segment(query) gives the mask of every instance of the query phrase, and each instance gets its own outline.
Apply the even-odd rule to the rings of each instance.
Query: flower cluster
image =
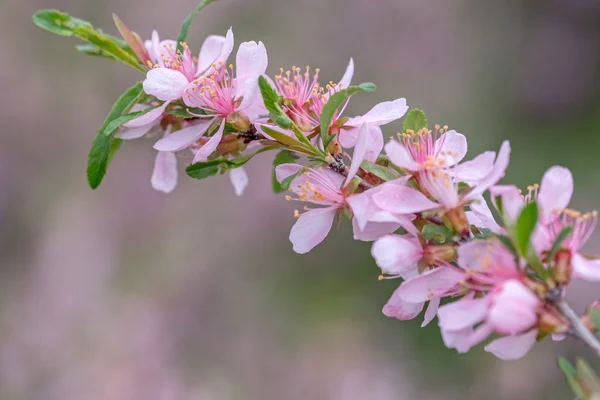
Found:
[[[351,220],[355,240],[373,242],[372,255],[381,272],[380,279],[400,279],[400,285],[383,308],[383,314],[402,320],[417,318],[427,303],[423,326],[437,318],[445,345],[462,353],[493,336],[484,349],[505,360],[522,357],[536,342],[549,335],[557,340],[569,334],[594,337],[597,304],[592,304],[584,316],[573,318],[564,300],[566,289],[573,279],[600,281],[600,260],[580,252],[597,224],[597,212],[582,213],[568,208],[573,192],[573,177],[568,169],[554,165],[544,175],[539,185],[528,186],[526,195],[514,186],[499,185],[509,165],[511,146],[506,140],[497,152],[490,150],[464,162],[468,148],[465,136],[445,126],[429,126],[422,110],[410,110],[404,97],[380,103],[361,115],[345,116],[346,106],[355,93],[375,90],[374,84],[351,85],[355,66],[352,58],[338,82],[321,83],[319,69],[293,67],[270,77],[266,75],[268,59],[263,42],[241,42],[233,61],[234,39],[232,28],[223,36],[213,35],[206,38],[196,58],[185,41],[161,40],[156,32],[144,43],[117,18],[117,24],[131,53],[121,55],[99,47],[113,58],[120,57],[146,74],[142,84],[130,89],[134,95],[122,97],[114,109],[121,109],[100,132],[100,143],[111,149],[112,140],[158,137],[153,146],[158,151],[151,180],[153,188],[167,193],[174,189],[177,179],[177,157],[187,160],[187,174],[198,179],[228,172],[237,195],[241,195],[249,182],[242,166],[258,153],[275,150],[274,190],[288,192],[284,199],[312,204],[294,212],[295,221],[289,237],[296,253],[307,253],[325,239],[336,221]],[[404,117],[404,130],[385,143],[381,126]],[[87,175],[99,169],[97,160],[104,155],[94,141]],[[39,25],[47,29],[51,21],[60,21],[55,14]],[[113,153],[107,151],[100,180]]]

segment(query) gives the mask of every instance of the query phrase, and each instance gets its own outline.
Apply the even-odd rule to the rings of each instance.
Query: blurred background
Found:
[[[380,310],[399,282],[377,280],[378,270],[369,255],[370,244],[353,242],[348,223],[307,256],[295,255],[287,238],[294,206],[270,192],[270,154],[249,165],[251,184],[243,198],[236,198],[226,176],[198,182],[183,177],[175,192],[168,196],[151,190],[150,178],[154,157],[151,141],[125,142],[98,191],[90,190],[84,177],[87,155],[92,139],[115,99],[141,77],[120,64],[75,53],[75,39],[56,37],[33,26],[30,17],[38,8],[56,8],[85,19],[115,35],[111,14],[115,12],[145,39],[156,28],[164,38],[176,38],[181,22],[196,5],[195,0],[105,0],[5,0],[0,7],[1,152],[0,156],[0,399],[32,400],[327,399],[572,399],[555,364],[556,355],[593,357],[576,343],[543,342],[521,361],[503,362],[478,348],[463,356],[443,347],[436,322],[421,330],[421,319],[405,323],[384,317]],[[355,82],[372,81],[379,87],[376,93],[356,95],[347,114],[363,112],[379,102],[405,96],[410,106],[426,110],[430,122],[448,125],[469,137],[469,157],[498,146],[505,137],[512,141],[512,162],[505,180],[522,186],[537,182],[548,167],[556,163],[571,168],[577,181],[573,207],[590,211],[600,200],[600,0],[559,0],[496,2],[469,0],[304,0],[221,0],[200,13],[187,43],[197,50],[208,33],[224,34],[233,25],[237,44],[247,40],[263,40],[270,54],[269,74],[294,65],[321,67],[323,80],[338,80],[352,55],[356,63]],[[569,294],[578,312],[598,294],[597,286],[581,284]],[[598,234],[588,243],[588,251],[600,252]],[[400,130],[400,122],[386,127],[390,135]]]

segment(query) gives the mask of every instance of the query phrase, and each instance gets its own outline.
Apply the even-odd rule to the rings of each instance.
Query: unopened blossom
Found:
[[[492,333],[506,336],[488,344],[485,349],[504,359],[514,359],[523,356],[534,344],[537,333],[537,312],[541,306],[541,301],[523,282],[524,278],[514,260],[514,256],[496,239],[486,241],[474,241],[461,245],[458,250],[459,257],[458,262],[465,272],[465,278],[460,281],[462,293],[468,293],[460,300],[443,306],[438,310],[439,323],[445,343],[449,348],[455,348],[460,352],[465,352],[485,339]],[[484,297],[474,297],[478,293],[482,293]]]
[[[400,277],[405,279],[391,297],[383,308],[383,312],[386,316],[404,320],[412,319],[419,315],[425,303],[429,301],[422,326],[427,325],[436,315],[441,298],[453,292],[459,282],[464,276],[463,272],[452,267],[448,262],[454,259],[455,255],[454,245],[422,245],[418,238],[410,235],[386,235],[375,241],[372,248],[372,255],[386,277]],[[433,268],[420,275],[419,268]]]
[[[199,115],[201,122],[189,128],[181,130],[157,142],[154,147],[158,150],[165,151],[178,151],[197,145],[193,162],[206,161],[211,154],[216,150],[222,139],[226,121],[243,131],[249,129],[251,125],[251,119],[260,114],[262,100],[258,88],[258,76],[263,74],[267,66],[267,55],[266,50],[262,42],[245,42],[240,45],[236,58],[237,69],[234,74],[233,65],[220,64],[215,66],[215,70],[210,76],[197,79],[185,90],[184,101],[188,106],[202,109],[205,114]],[[212,126],[215,130],[213,136],[200,144],[199,140]]]

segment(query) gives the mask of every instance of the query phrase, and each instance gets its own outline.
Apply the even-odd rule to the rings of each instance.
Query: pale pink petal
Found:
[[[265,46],[262,42],[257,43],[253,41],[249,42],[245,42],[240,44],[236,57],[236,77],[240,78],[256,77],[256,80],[261,75],[265,73],[268,63],[268,58]]]
[[[401,143],[396,140],[392,140],[385,145],[385,151],[388,156],[393,163],[397,166],[403,169],[410,171],[415,171],[419,170],[419,165],[414,161],[412,157],[408,151]]]
[[[164,67],[164,62],[160,56],[161,51],[159,47],[160,45],[160,40],[158,32],[154,30],[151,37],[149,53],[153,62],[158,63],[160,67]],[[148,48],[148,41],[145,46]]]
[[[600,281],[600,259],[596,259],[590,260],[577,253],[571,257],[571,261],[573,269],[573,277],[589,281],[594,282]]]
[[[452,268],[442,267],[438,267],[425,272],[411,279],[407,280],[401,285],[399,293],[404,301],[417,303],[426,301],[436,296],[442,296],[455,286],[464,276],[464,274]]]
[[[354,127],[354,126],[342,129],[338,134],[338,138],[340,145],[344,148],[353,148],[356,144],[359,134],[359,130],[358,126]]]
[[[423,250],[417,238],[408,238],[404,236],[394,235],[388,235],[381,238],[374,242],[371,253],[377,265],[381,268],[383,272],[393,274],[398,274],[410,269],[416,269],[418,261],[423,257]]]
[[[347,88],[350,84],[354,73],[354,63],[352,58],[351,58],[344,74],[339,83],[339,86],[343,89]]]
[[[510,221],[515,221],[520,213],[525,203],[520,191],[515,185],[497,185],[490,188],[490,193],[492,198],[492,202],[495,203],[495,198],[499,197],[502,201],[503,210],[497,210],[501,212],[505,212]]]
[[[203,135],[211,124],[212,120],[208,121],[203,121],[199,123],[175,132],[161,139],[154,144],[154,149],[161,151],[178,151],[188,147]]]
[[[470,192],[463,198],[466,200],[470,200],[478,197],[504,177],[510,158],[510,153],[511,149],[508,141],[504,141],[501,147],[493,167],[486,177],[477,182]]]
[[[421,323],[421,327],[424,327],[430,323],[437,314],[438,311],[441,298],[439,297],[435,297],[430,300],[426,311],[424,316],[424,320],[422,324]]]
[[[492,293],[493,300],[487,316],[487,321],[496,333],[515,335],[531,328],[537,321],[537,310],[541,303],[540,301],[524,284],[517,280],[512,279],[505,282]]]
[[[469,351],[472,347],[480,343],[488,337],[492,333],[492,329],[488,324],[482,323],[476,328],[472,332],[472,333],[458,343],[457,342],[456,348],[459,353],[465,353]],[[439,311],[438,316],[439,318]]]
[[[489,300],[487,296],[486,297],[474,299],[463,299],[442,306],[438,311],[439,325],[442,329],[449,330],[460,330],[478,323],[485,319],[489,304]]]
[[[230,170],[229,175],[230,180],[234,188],[234,190],[237,196],[242,196],[247,186],[249,181],[247,173],[243,167],[240,167]]]
[[[403,225],[397,222],[374,222],[368,221],[363,228],[360,227],[357,219],[353,218],[352,222],[353,228],[353,236],[355,240],[368,241],[373,241],[380,238],[384,236],[392,233],[399,229]]]
[[[450,130],[443,134],[441,138],[436,141],[435,146],[436,154],[439,154],[443,156],[448,166],[455,165],[463,159],[467,152],[468,147],[466,137],[463,135],[453,130]]]
[[[201,47],[198,59],[197,76],[199,76],[213,64],[221,53],[226,40],[225,36],[215,35],[211,35],[206,38]]]
[[[115,137],[121,139],[126,140],[130,140],[139,138],[143,136],[149,132],[153,127],[152,123],[147,125],[135,128],[131,128],[121,129],[115,134]]]
[[[367,123],[379,126],[389,123],[398,119],[402,118],[408,109],[407,103],[405,98],[399,98],[398,100],[383,102],[376,105],[372,109],[362,116],[351,118],[344,124],[348,126],[359,126],[363,123]]]
[[[366,147],[364,159],[373,163],[375,163],[381,152],[384,146],[383,133],[380,127],[375,125],[369,125],[369,129],[368,134],[369,138],[367,142]]]
[[[360,128],[358,141],[355,147],[353,155],[352,160],[344,185],[345,188],[354,177],[361,165],[365,155],[367,143],[369,139],[369,135],[368,126],[366,123],[363,123]]]
[[[573,177],[569,169],[559,166],[553,166],[547,170],[542,179],[539,190],[537,201],[540,207],[541,219],[545,223],[551,222],[552,217],[563,211],[568,205],[571,199],[573,192]]]
[[[496,157],[496,153],[492,151],[486,151],[473,159],[460,164],[453,168],[451,172],[457,181],[472,184],[484,178],[488,174],[489,174],[493,166],[494,161]]]
[[[146,78],[143,83],[144,90],[147,94],[152,95],[163,101],[173,101],[182,98],[186,88],[190,83],[186,77],[181,72],[166,68],[154,68],[147,72]]]
[[[163,152],[159,151],[156,156],[151,182],[152,186],[155,190],[167,193],[172,192],[176,185],[178,177],[177,164],[177,158],[175,154],[171,152]]]
[[[299,172],[303,167],[302,165],[290,163],[287,163],[278,165],[275,169],[276,177],[277,181],[281,183],[287,178]]]
[[[485,351],[492,353],[497,357],[503,360],[515,360],[524,356],[534,345],[538,334],[538,330],[530,330],[532,331],[519,335],[508,336],[492,341],[484,347]]]
[[[160,106],[138,117],[123,124],[123,127],[130,128],[136,128],[148,125],[152,126],[152,124],[159,122],[166,108],[169,104],[171,103],[167,101]]]
[[[233,50],[234,44],[234,37],[232,29],[230,27],[226,34],[224,42],[220,53],[215,60],[213,64],[217,66],[221,65],[226,64],[228,58]],[[203,73],[205,76],[210,75],[215,69],[211,67]]]
[[[379,191],[379,192],[373,195],[373,202],[384,210],[394,213],[403,214],[420,212],[433,209],[440,206],[438,204],[433,202],[420,192],[410,187],[384,184]]]
[[[208,157],[215,151],[221,140],[223,135],[225,124],[225,119],[221,123],[219,128],[215,134],[197,151],[193,160],[193,163],[199,162],[203,162],[207,161]]]
[[[479,228],[489,229],[493,232],[498,233],[503,230],[497,223],[490,209],[487,204],[486,200],[481,196],[474,200],[469,206],[472,212],[477,218],[478,224],[473,224]]]
[[[289,238],[293,245],[293,249],[296,253],[303,254],[308,252],[325,239],[331,228],[338,209],[335,205],[331,207],[314,209],[306,212],[300,215],[297,221],[292,228]]]
[[[451,348],[456,348],[459,344],[465,340],[473,334],[473,328],[474,327],[470,326],[460,330],[452,331],[441,329],[441,335],[444,343],[446,347]]]
[[[399,287],[392,295],[388,301],[385,305],[383,309],[383,314],[389,317],[396,318],[400,320],[409,320],[414,318],[419,315],[423,308],[424,304],[423,302],[417,303],[409,303],[402,300],[399,296],[398,291]]]
[[[242,98],[240,105],[235,109],[239,111],[243,111],[250,119],[252,121],[257,117],[261,115],[268,114],[264,106],[264,102],[260,94],[260,89],[258,86],[258,76],[253,76],[244,80],[244,84],[238,88],[243,89],[243,90],[240,94]],[[239,98],[236,93],[236,98]],[[237,87],[236,92],[237,94]]]

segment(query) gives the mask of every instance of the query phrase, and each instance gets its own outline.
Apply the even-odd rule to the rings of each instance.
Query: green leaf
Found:
[[[361,165],[361,168],[370,173],[376,176],[384,181],[388,181],[393,180],[400,178],[400,174],[394,170],[381,165],[375,164],[366,160],[364,160]]]
[[[34,24],[39,27],[55,34],[63,36],[73,36],[76,29],[81,28],[93,29],[92,25],[87,21],[73,17],[66,13],[63,13],[57,10],[49,9],[40,10],[35,13],[32,18]]]
[[[280,127],[284,129],[291,129],[293,125],[293,121],[285,114],[281,107],[281,98],[275,89],[272,87],[264,76],[260,76],[258,79],[258,83],[265,106],[269,112],[271,120],[277,124]]]
[[[517,219],[514,228],[515,243],[522,256],[526,258],[529,257],[530,239],[538,220],[538,208],[536,202],[529,202],[523,209]]]
[[[553,262],[554,257],[555,255],[562,246],[562,244],[571,233],[573,229],[573,227],[571,226],[567,226],[562,229],[554,242],[550,251],[549,251],[547,259],[550,261],[548,262]]]
[[[146,48],[144,43],[141,39],[138,34],[130,30],[120,18],[115,14],[113,14],[113,19],[117,28],[125,42],[132,52],[142,64],[147,66],[151,61],[150,56]]]
[[[197,115],[193,115],[196,114],[203,115],[205,114],[203,110],[199,108],[173,108],[168,110],[167,109],[167,113],[173,115],[178,118],[185,119],[190,119],[197,118]]]
[[[577,359],[576,364],[579,380],[588,393],[600,394],[600,380],[596,374],[585,361],[581,359]]]
[[[440,243],[445,243],[448,239],[452,237],[452,231],[445,226],[441,225],[431,224],[426,224],[422,230],[421,237],[426,240],[431,240],[433,239]]]
[[[412,109],[407,113],[403,126],[403,131],[411,130],[416,133],[421,129],[427,128],[427,119],[425,114],[422,110],[416,109]]]
[[[507,249],[514,255],[518,255],[517,250],[514,246],[512,241],[509,237],[499,234],[495,234],[491,235],[493,236],[499,240],[505,247]]]
[[[347,88],[337,92],[331,96],[323,108],[320,119],[321,140],[323,144],[327,143],[327,138],[329,135],[329,129],[336,112],[343,103],[353,95],[360,91],[371,92],[375,90],[376,86],[372,83],[363,83],[357,86],[350,86]],[[325,146],[323,150],[327,150]]]
[[[591,309],[589,313],[590,316],[592,320],[597,331],[600,331],[600,313],[595,309]]]
[[[78,50],[87,54],[99,55],[120,61],[140,72],[146,74],[146,69],[136,57],[134,53],[125,42],[110,35],[105,34],[99,30],[94,30],[93,26],[87,21],[73,17],[68,14],[55,10],[40,10],[34,14],[32,18],[35,25],[58,35],[65,36],[75,36],[95,47],[97,51],[90,47],[79,47]]]
[[[288,189],[290,187],[283,187],[279,182],[276,177],[275,171],[276,167],[282,164],[290,163],[294,163],[298,158],[295,154],[287,150],[281,150],[275,157],[273,162],[272,181],[272,188],[275,193],[280,193]]]
[[[216,0],[202,0],[198,5],[188,16],[184,21],[180,30],[180,32],[177,38],[177,50],[183,52],[183,48],[182,43],[186,43],[189,32],[191,26],[198,13],[205,7]]]
[[[79,52],[87,55],[103,57],[117,61],[119,60],[112,55],[99,49],[99,48],[93,45],[89,44],[77,44],[79,45],[75,45],[75,49]]]
[[[116,101],[104,122],[92,144],[88,160],[87,173],[88,183],[93,190],[99,186],[106,173],[107,168],[112,158],[118,149],[121,141],[114,138],[114,131],[107,134],[105,133],[107,128],[112,122],[120,117],[136,104],[138,100],[143,94],[142,82],[139,82],[130,88]]]
[[[561,357],[562,358],[558,358],[558,365],[564,374],[567,381],[570,387],[574,393],[578,398],[585,399],[587,396],[585,391],[581,385],[578,380],[578,373],[569,361]]]
[[[111,135],[116,132],[118,128],[122,125],[151,111],[161,106],[155,106],[153,107],[149,107],[139,111],[120,116],[109,123],[106,127],[103,133],[106,135]]]
[[[125,64],[130,66],[139,72],[145,74],[147,70],[136,57],[126,50],[121,47],[119,43],[107,35],[102,34],[88,27],[80,27],[74,30],[74,35],[82,40],[94,45],[103,51],[111,55]]]
[[[197,179],[203,179],[212,176],[216,175],[219,171],[221,165],[226,164],[231,162],[226,159],[218,159],[216,160],[210,160],[212,161],[194,163],[186,168],[186,173],[191,177]]]

